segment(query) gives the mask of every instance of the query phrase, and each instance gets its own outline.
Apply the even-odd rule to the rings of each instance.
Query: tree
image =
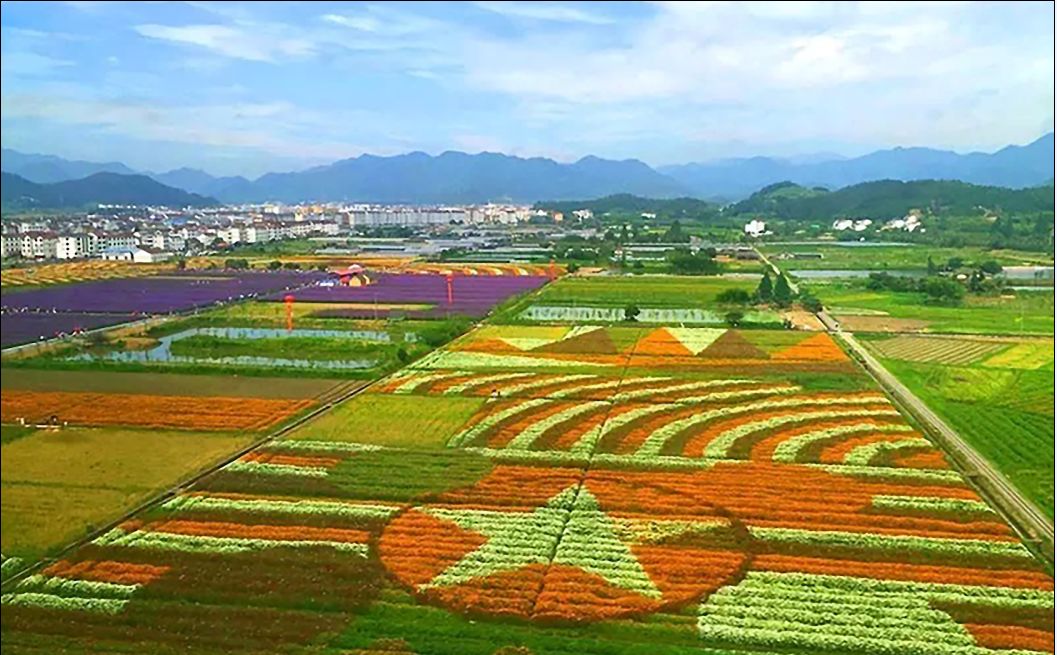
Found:
[[[818,298],[808,294],[801,294],[800,299],[800,303],[804,308],[806,310],[813,313],[817,313],[823,311],[823,304]]]
[[[728,325],[732,327],[738,327],[743,319],[744,317],[744,313],[737,310],[728,312],[725,316],[725,320]]]
[[[764,275],[756,291],[756,295],[759,300],[763,302],[769,302],[773,296],[773,285],[769,273],[765,271]]]
[[[926,301],[932,304],[955,305],[959,304],[963,298],[965,293],[964,287],[954,280],[942,277],[927,278],[922,284],[922,289],[926,295]]]
[[[291,270],[299,270],[301,267],[299,263],[295,262],[288,262],[282,265],[284,269]]]
[[[788,281],[784,275],[778,275],[777,280],[774,286],[773,294],[774,300],[779,306],[787,306],[792,302],[793,294],[789,285]]]
[[[675,220],[665,233],[664,236],[664,241],[671,243],[678,243],[687,241],[689,237],[685,235],[679,221]]]
[[[980,270],[984,273],[991,275],[996,275],[1002,272],[1003,268],[996,260],[987,260],[980,265]]]
[[[273,271],[278,270],[282,267],[282,262],[278,260],[274,260],[268,263],[268,269]]]
[[[749,293],[742,289],[733,289],[727,289],[718,294],[716,298],[717,302],[721,304],[729,304],[746,305],[750,303],[751,297]]]
[[[964,262],[962,258],[958,257],[953,257],[948,260],[946,267],[947,271],[955,271],[963,266]]]
[[[624,321],[636,321],[640,313],[640,309],[635,305],[632,304],[627,306],[624,311]]]
[[[927,275],[932,276],[936,275],[937,271],[937,267],[931,255],[929,255],[927,259]]]

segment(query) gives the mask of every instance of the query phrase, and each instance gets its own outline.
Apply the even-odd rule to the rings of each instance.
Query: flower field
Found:
[[[101,279],[90,278],[84,282],[18,291],[5,291],[0,299],[0,322],[4,347],[135,320],[151,314],[167,314],[256,297],[263,294],[302,287],[319,279],[319,272],[227,272],[205,271],[196,273],[174,271],[169,274]]]
[[[6,293],[1,297],[4,312],[19,311],[82,312],[139,314],[166,313],[190,309],[220,302],[248,298],[262,294],[300,287],[317,280],[320,274],[316,272],[176,272],[166,275],[96,281],[36,290]]]
[[[418,273],[378,274],[372,284],[359,287],[331,286],[311,286],[291,294],[298,302],[319,303],[342,303],[363,305],[355,308],[322,309],[312,316],[323,318],[369,318],[388,315],[392,311],[384,305],[425,303],[431,305],[431,309],[400,311],[402,315],[412,318],[434,318],[456,315],[483,317],[496,305],[512,297],[539,288],[550,279],[542,275],[483,275],[463,273],[452,277],[452,302],[448,302],[447,276],[425,270]],[[274,300],[282,300],[286,294],[273,296]]]
[[[268,442],[30,576],[5,584],[1,622],[5,652],[149,650],[153,652],[273,652],[310,648],[317,653],[807,653],[1016,654],[1053,652],[1053,577],[941,453],[874,387],[826,334],[642,327],[484,326],[281,439]]]
[[[558,276],[564,274],[564,265],[556,265],[497,263],[491,264],[447,262],[443,263],[412,262],[400,267],[400,271],[415,274],[425,274],[483,276],[548,276],[553,275]]]
[[[14,423],[24,420],[29,423],[44,423],[55,417],[62,423],[85,426],[119,425],[149,428],[172,428],[196,430],[265,430],[312,406],[311,400],[147,395],[141,394],[94,393],[51,391],[8,390],[0,396],[0,414],[4,423]]]
[[[88,260],[75,262],[50,264],[28,267],[4,269],[0,278],[3,288],[14,288],[26,286],[45,286],[114,278],[125,278],[151,275],[174,269],[172,264],[152,265],[134,264],[123,262],[96,260]]]
[[[751,369],[759,373],[821,372],[844,373],[854,370],[850,360],[828,335],[796,332],[739,331],[721,328],[649,327],[605,327],[585,325],[573,327],[539,326],[486,326],[445,350],[437,351],[412,365],[419,369],[450,369],[461,370],[562,369],[572,373],[604,372],[629,368],[646,372],[662,372],[682,375],[689,371],[716,372]]]

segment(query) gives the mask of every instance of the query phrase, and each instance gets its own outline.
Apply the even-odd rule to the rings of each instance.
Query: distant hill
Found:
[[[141,175],[123,175],[112,173],[97,173],[78,180],[70,180],[49,184],[37,184],[17,175],[3,172],[0,187],[0,201],[6,210],[74,208],[102,204],[148,205],[177,207],[190,206],[206,206],[218,204],[214,199],[166,186],[148,177]]]
[[[685,188],[637,160],[615,161],[586,157],[572,164],[562,164],[546,158],[522,158],[493,153],[468,154],[459,152],[446,152],[436,156],[416,152],[392,157],[365,155],[294,173],[271,173],[263,176],[245,188],[217,194],[221,199],[230,201],[259,200],[296,201],[310,199],[325,201],[352,201],[382,203],[474,203],[493,201],[531,202],[541,198],[565,199],[603,196],[623,192],[654,197],[671,197],[685,194]]]
[[[277,201],[289,202],[334,201],[413,204],[550,201],[597,198],[623,194],[662,199],[690,197],[727,202],[745,198],[758,189],[787,180],[803,187],[835,189],[875,180],[956,180],[981,185],[1028,188],[1054,179],[1054,135],[1050,133],[1027,145],[1007,147],[993,153],[962,154],[925,148],[893,148],[850,159],[824,153],[788,159],[756,157],[653,168],[635,159],[617,161],[588,156],[568,165],[544,158],[524,158],[495,153],[470,154],[451,151],[435,156],[420,152],[384,157],[364,155],[296,172],[268,173],[253,181],[242,177],[216,177],[198,169],[184,168],[148,175],[163,184],[231,203]],[[3,170],[39,183],[80,178],[96,172],[134,173],[123,164],[70,161],[46,155],[29,155],[4,149]]]
[[[726,209],[725,214],[761,216],[782,219],[812,219],[829,220],[842,217],[884,219],[903,216],[913,208],[937,215],[976,215],[982,210],[1028,212],[1054,212],[1054,189],[1052,185],[1022,189],[1012,189],[953,181],[926,180],[907,182],[895,180],[882,180],[853,185],[832,192],[817,188],[808,188],[789,182],[770,185]]]
[[[241,176],[223,177],[215,177],[201,170],[184,167],[163,173],[153,173],[149,176],[163,184],[201,195],[218,197],[224,195],[238,195],[252,183],[246,178]]]
[[[116,162],[100,163],[65,159],[50,155],[28,154],[5,148],[0,151],[0,167],[5,172],[16,174],[32,182],[43,184],[82,178],[101,172],[124,174],[135,174],[136,172],[123,164]]]
[[[857,158],[799,163],[786,160],[762,157],[659,167],[659,171],[677,180],[699,197],[722,196],[733,198],[742,197],[756,189],[782,181],[790,181],[809,187],[821,186],[834,189],[874,180],[903,180],[948,179],[983,185],[1023,188],[1040,185],[1054,178],[1054,133],[1049,133],[1029,144],[1022,146],[1009,146],[991,154],[983,153],[958,154],[954,152],[924,148],[897,148],[875,152]]]

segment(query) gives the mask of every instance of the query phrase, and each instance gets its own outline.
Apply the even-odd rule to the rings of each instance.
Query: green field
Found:
[[[924,294],[907,292],[877,291],[866,289],[860,282],[842,282],[810,286],[811,292],[817,295],[831,314],[837,317],[865,315],[877,317],[878,331],[895,331],[924,329],[929,332],[950,333],[1001,334],[1033,334],[1052,335],[1054,331],[1054,296],[1052,291],[1023,291],[1011,296],[981,296],[967,295],[960,306],[943,306],[926,304]],[[912,325],[902,326],[896,320],[886,329],[884,317],[913,321]],[[875,331],[869,328],[858,331]],[[848,329],[855,330],[850,323]]]
[[[285,328],[287,319],[285,302],[251,301],[228,305],[197,314],[189,319],[177,322],[175,326],[166,325],[165,331],[169,332],[189,327],[224,326],[274,328]],[[294,302],[292,306],[292,314],[295,328],[308,329],[357,330],[396,330],[400,332],[413,332],[429,325],[429,321],[402,321],[396,324],[381,320],[337,318],[317,318],[309,315],[323,310],[346,308],[347,304],[331,303]]]
[[[467,421],[486,401],[481,398],[446,397],[412,397],[365,393],[357,396],[300,428],[290,436],[294,439],[329,441],[348,441],[389,446],[427,448],[443,448],[446,439]]]
[[[740,279],[724,277],[668,276],[600,276],[596,277],[566,277],[544,287],[540,293],[532,298],[532,302],[538,304],[552,303],[557,304],[620,306],[635,304],[645,307],[715,307],[717,295],[726,289],[740,289],[751,293],[759,282],[752,278]]]
[[[785,271],[800,270],[926,270],[930,255],[937,266],[945,264],[952,258],[961,258],[965,265],[977,265],[991,259],[1006,266],[1027,265],[1053,265],[1053,258],[1040,253],[966,247],[956,248],[935,247],[911,244],[892,246],[863,246],[820,243],[816,244],[789,245],[769,244],[761,245],[760,250],[774,263]],[[781,257],[796,253],[821,253],[823,258],[788,259]]]
[[[231,357],[292,357],[316,361],[337,361],[364,358],[393,358],[401,347],[412,354],[422,353],[426,348],[412,344],[387,343],[383,344],[346,339],[317,337],[269,339],[240,339],[202,335],[196,335],[172,343],[172,355],[203,359]]]
[[[40,431],[2,446],[2,548],[5,555],[30,559],[38,557],[112,520],[128,509],[251,441],[253,436],[181,431],[137,430],[116,428],[69,429],[54,432]]]
[[[958,366],[881,357],[884,365],[982,454],[992,461],[1012,482],[1052,518],[1054,514],[1054,395],[1053,342],[1005,343],[1002,351],[981,356],[968,365]],[[875,352],[881,353],[885,342],[876,339],[867,341]]]

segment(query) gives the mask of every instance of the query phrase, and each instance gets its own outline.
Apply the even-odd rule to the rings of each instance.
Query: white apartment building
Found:
[[[86,234],[64,234],[57,236],[55,258],[62,260],[79,259],[87,256],[88,239]]]
[[[216,236],[222,240],[229,244],[234,244],[241,241],[240,229],[236,226],[233,226],[225,228],[221,228],[217,230]]]
[[[2,249],[0,249],[0,255],[5,259],[18,256],[21,254],[21,236],[18,234],[3,234],[0,238],[2,241]]]
[[[55,258],[56,254],[57,235],[55,233],[46,231],[25,232],[21,236],[20,253],[23,258]]]

